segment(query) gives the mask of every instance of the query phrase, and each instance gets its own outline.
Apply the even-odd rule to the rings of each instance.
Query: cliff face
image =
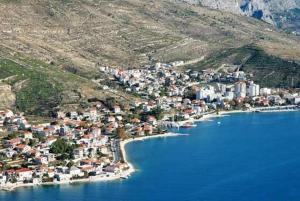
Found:
[[[188,0],[189,3],[197,3],[202,5],[208,7],[215,9],[223,10],[237,14],[241,14],[263,20],[271,24],[277,25],[284,23],[284,19],[286,15],[295,9],[300,9],[300,1],[296,0]]]

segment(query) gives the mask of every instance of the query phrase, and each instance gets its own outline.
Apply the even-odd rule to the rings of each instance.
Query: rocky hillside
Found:
[[[12,53],[19,52],[61,66],[70,72],[77,73],[90,77],[102,65],[112,65],[124,67],[137,67],[156,60],[164,61],[181,59],[185,60],[199,58],[222,48],[237,47],[251,43],[257,44],[270,53],[289,58],[300,58],[299,39],[293,39],[288,35],[272,31],[273,27],[254,19],[243,17],[220,11],[207,9],[206,7],[189,5],[178,1],[164,1],[160,0],[147,2],[139,0],[94,1],[90,0],[55,0],[51,1],[43,0],[33,0],[25,1],[17,0],[15,1],[3,1],[0,5],[1,46],[10,49]]]
[[[54,108],[58,108],[62,105],[68,105],[79,104],[91,98],[98,98],[102,99],[109,96],[121,96],[125,99],[122,93],[101,90],[101,86],[95,83],[95,79],[104,78],[99,71],[99,66],[109,66],[123,68],[136,68],[159,61],[165,62],[177,60],[208,60],[218,53],[228,49],[238,50],[250,44],[260,49],[266,55],[270,55],[283,60],[298,60],[300,56],[300,39],[288,33],[276,31],[273,26],[260,20],[192,4],[177,0],[157,0],[153,1],[135,0],[119,0],[109,1],[87,0],[12,0],[14,1],[0,0],[0,79],[5,79],[10,76],[16,76],[14,80],[4,83],[10,85],[16,98],[14,105],[20,110],[31,114],[48,113]],[[202,62],[198,62],[192,67],[203,68]],[[31,94],[36,94],[38,98]]]
[[[300,9],[300,0],[188,0],[188,2],[193,3],[200,4],[212,8],[231,12],[236,14],[240,14],[248,16],[257,18],[278,26],[282,28],[294,28],[294,30],[300,29],[298,22],[291,20],[291,18],[300,17],[299,12],[294,12],[298,9]]]

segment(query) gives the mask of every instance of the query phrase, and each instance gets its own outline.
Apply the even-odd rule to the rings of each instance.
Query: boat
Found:
[[[180,127],[185,128],[190,128],[195,127],[198,125],[188,122],[186,123],[185,123]]]
[[[122,179],[128,179],[128,176],[123,176],[119,177]]]

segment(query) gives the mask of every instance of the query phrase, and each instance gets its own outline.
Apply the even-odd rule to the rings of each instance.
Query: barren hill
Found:
[[[255,43],[264,48],[267,52],[288,58],[299,58],[300,52],[299,39],[293,39],[285,34],[272,31],[273,27],[260,21],[198,6],[189,5],[175,1],[164,1],[120,0],[110,1],[76,0],[72,1],[66,0],[32,0],[26,1],[16,0],[14,1],[2,1],[0,8],[1,44],[12,49],[13,52],[21,52],[49,62],[53,61],[58,64],[64,64],[63,66],[70,70],[77,68],[86,73],[96,71],[96,65],[112,65],[128,67],[137,67],[149,62],[149,59],[161,60],[190,59],[201,57],[221,48],[236,47],[251,43]]]
[[[44,87],[55,87],[63,97],[54,97],[56,106],[65,100],[66,94],[80,93],[80,97],[108,96],[107,92],[100,91],[89,79],[99,76],[99,66],[111,66],[129,68],[134,68],[158,61],[193,60],[204,57],[205,59],[209,58],[217,52],[228,49],[236,49],[251,44],[261,48],[268,54],[288,60],[300,60],[300,40],[296,37],[277,30],[271,25],[255,19],[209,8],[190,4],[175,0],[152,0],[148,1],[138,0],[115,0],[111,1],[97,0],[0,0],[0,56],[4,59],[8,58],[17,62],[21,61],[21,66],[16,67],[16,63],[10,65],[17,68],[22,81],[29,79],[26,75],[29,71],[23,71],[22,66],[30,66],[30,74],[35,79],[41,71],[50,84]],[[34,65],[23,58],[31,58],[41,61],[44,70],[38,65]],[[1,71],[4,72],[10,67],[3,63]],[[52,81],[56,81],[61,88],[52,85]],[[33,81],[34,86],[45,86]],[[16,99],[17,104],[21,97],[17,94]],[[43,108],[47,104],[47,100],[41,104]],[[21,87],[16,93],[23,92]],[[26,90],[27,94],[33,90]],[[10,76],[14,74],[5,72]]]

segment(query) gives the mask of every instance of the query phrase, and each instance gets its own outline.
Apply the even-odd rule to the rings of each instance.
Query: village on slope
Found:
[[[11,190],[17,187],[50,184],[70,183],[78,181],[108,180],[112,179],[127,178],[132,171],[130,165],[126,160],[120,144],[127,139],[137,139],[147,136],[165,135],[170,127],[192,127],[194,121],[203,119],[208,115],[225,111],[254,111],[293,110],[299,108],[300,100],[300,92],[295,89],[268,88],[262,87],[250,80],[253,75],[248,75],[244,72],[237,70],[222,72],[210,69],[199,71],[192,70],[178,71],[176,67],[182,65],[182,60],[170,63],[160,63],[140,69],[124,70],[102,66],[100,70],[109,76],[107,84],[102,88],[113,92],[116,87],[139,98],[128,103],[120,102],[114,98],[108,98],[104,101],[95,102],[90,106],[73,111],[65,112],[61,111],[57,112],[57,117],[50,122],[39,124],[31,124],[23,113],[6,109],[0,111],[0,135],[1,139],[0,150],[0,189]]]

